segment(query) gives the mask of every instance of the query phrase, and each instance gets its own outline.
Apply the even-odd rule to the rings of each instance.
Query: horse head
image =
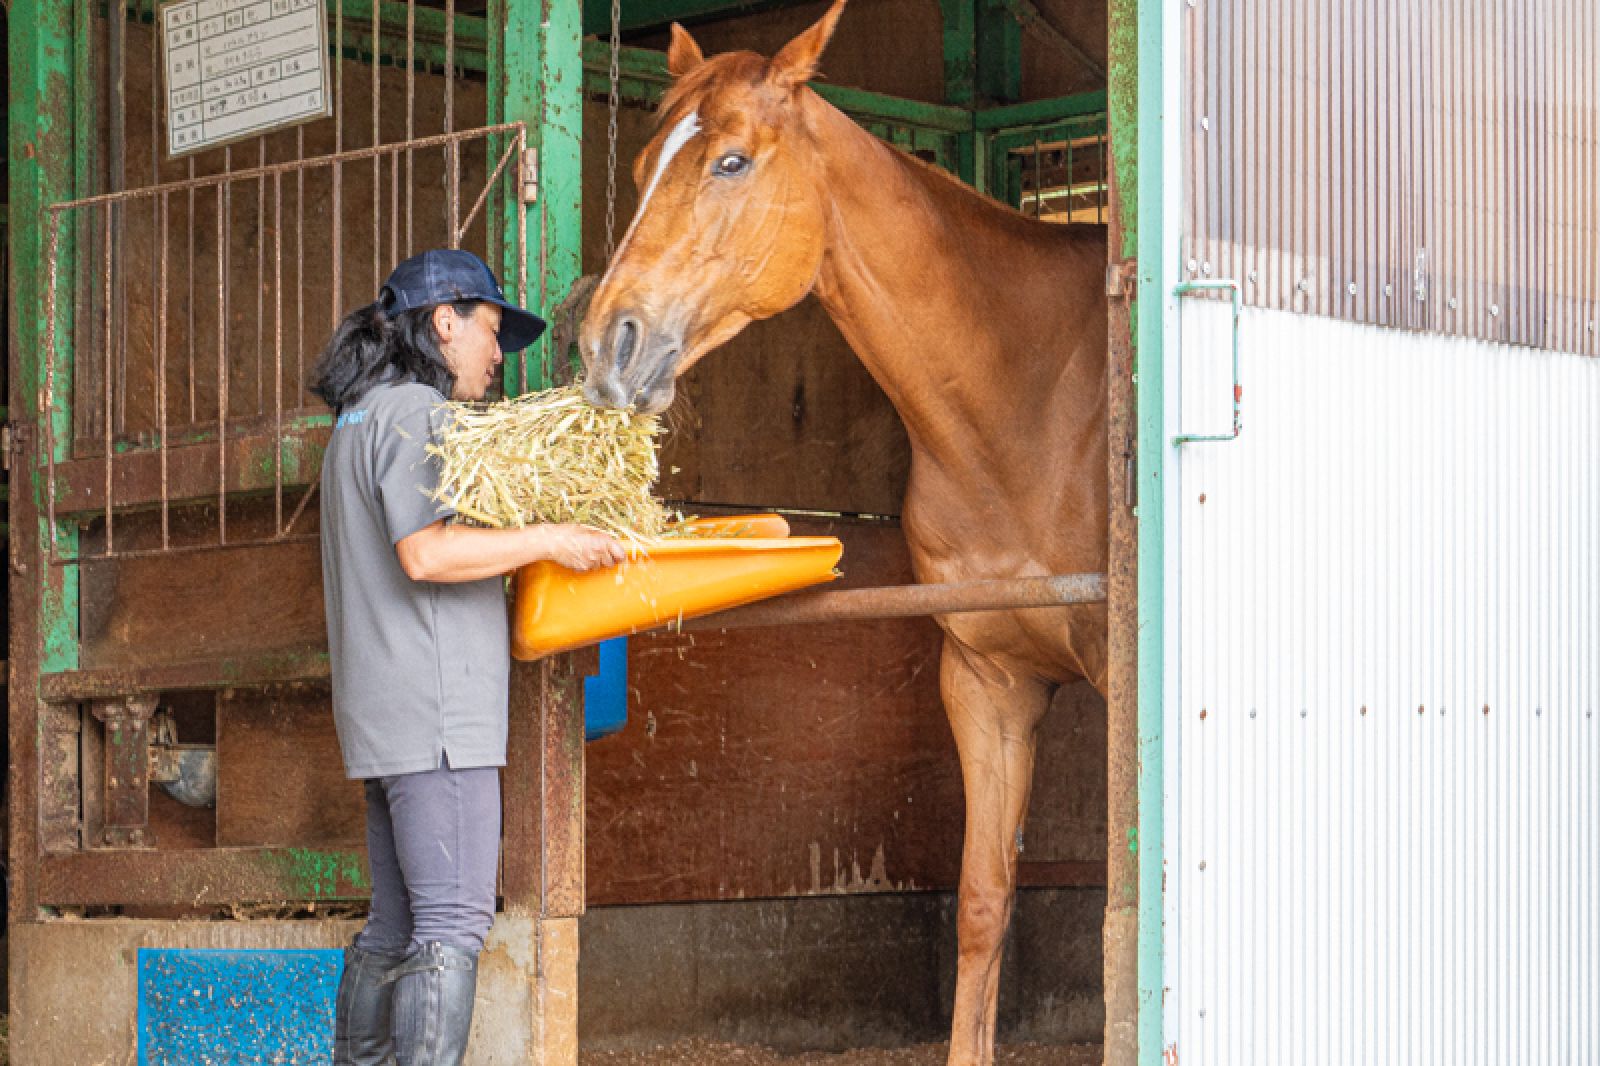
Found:
[[[650,414],[662,411],[673,401],[676,377],[754,320],[771,317],[795,305],[813,288],[823,257],[827,202],[799,103],[846,2],[837,0],[827,13],[768,60],[751,52],[732,52],[707,59],[687,32],[674,23],[667,63],[675,83],[662,102],[657,131],[634,163],[634,180],[641,193],[637,211],[594,295],[580,338],[588,401],[602,407],[635,407]]]

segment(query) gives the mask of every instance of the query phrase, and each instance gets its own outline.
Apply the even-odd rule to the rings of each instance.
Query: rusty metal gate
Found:
[[[318,461],[331,419],[304,387],[309,358],[348,309],[340,299],[346,232],[340,227],[313,236],[307,249],[306,185],[326,184],[336,206],[343,199],[345,170],[371,162],[373,294],[390,265],[418,248],[412,184],[400,225],[400,170],[415,174],[418,155],[436,156],[444,187],[435,209],[450,248],[474,233],[485,256],[482,219],[489,195],[520,196],[511,162],[526,152],[526,127],[511,123],[351,150],[329,156],[263,165],[51,205],[46,236],[45,385],[40,400],[40,459],[45,465],[49,560],[54,565],[115,556],[117,512],[158,509],[159,534],[120,554],[253,546],[292,537],[317,484]],[[87,311],[92,323],[69,366],[58,366],[55,341],[60,312],[55,296],[60,230],[66,226],[85,227],[100,238]],[[231,259],[237,200],[255,217],[253,312],[239,329],[231,312],[239,286]],[[229,496],[273,492],[272,526],[229,538]],[[463,160],[469,150],[504,141],[491,172],[462,216]],[[215,520],[209,533],[173,540],[172,509],[205,499]],[[332,304],[306,299],[318,278],[307,274],[308,256],[331,252]],[[154,271],[113,254],[133,234],[150,238]],[[64,405],[74,413],[71,443],[56,440],[51,415]],[[516,212],[517,262],[526,261],[527,229],[524,213]],[[528,272],[522,268],[506,287],[528,301]],[[514,359],[514,388],[527,387],[528,365]],[[285,488],[306,487],[285,519]],[[62,535],[63,520],[81,524],[80,536]],[[381,222],[385,199],[392,213],[385,241]],[[140,318],[144,330],[130,333],[130,318]],[[286,186],[292,208],[285,226]]]

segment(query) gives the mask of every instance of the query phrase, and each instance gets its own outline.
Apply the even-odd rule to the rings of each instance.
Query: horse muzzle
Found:
[[[632,315],[619,315],[593,353],[583,387],[585,398],[592,406],[615,409],[633,408],[644,414],[658,414],[671,405],[675,394],[675,376],[682,349],[681,337],[649,328]]]

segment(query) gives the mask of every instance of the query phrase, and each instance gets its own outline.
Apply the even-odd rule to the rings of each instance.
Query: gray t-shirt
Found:
[[[502,578],[447,584],[411,581],[400,567],[395,544],[453,511],[430,498],[439,478],[438,460],[424,450],[440,429],[444,396],[427,385],[409,383],[377,386],[339,415],[324,460],[321,485],[321,547],[336,726],[347,774],[356,779],[435,770],[445,752],[453,769],[505,765],[509,662],[508,618]]]

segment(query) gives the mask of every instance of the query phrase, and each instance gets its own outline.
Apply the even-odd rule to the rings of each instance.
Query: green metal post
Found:
[[[1140,1063],[1158,1066],[1163,1060],[1169,1013],[1177,1008],[1166,974],[1178,964],[1169,939],[1169,915],[1181,886],[1167,860],[1177,854],[1177,842],[1166,839],[1168,799],[1177,795],[1176,766],[1167,774],[1165,737],[1176,679],[1166,667],[1175,662],[1175,635],[1167,630],[1166,588],[1176,585],[1176,552],[1168,542],[1167,514],[1176,514],[1177,450],[1172,440],[1177,391],[1165,389],[1169,356],[1177,351],[1178,226],[1181,213],[1180,167],[1182,140],[1178,111],[1179,57],[1176,19],[1182,5],[1138,0],[1138,293],[1135,376],[1138,428],[1138,582],[1139,881],[1138,1042]]]
[[[977,89],[980,96],[992,102],[1008,103],[1020,100],[1022,89],[1021,25],[998,0],[980,0],[977,13]]]
[[[562,299],[581,272],[582,176],[581,172],[582,80],[581,6],[549,0],[501,0],[496,10],[500,41],[489,41],[492,63],[499,121],[523,121],[528,127],[528,147],[537,154],[537,197],[532,204],[511,203],[504,207],[504,273],[509,281],[525,271],[529,284],[525,298],[533,310],[545,314]],[[506,374],[508,392],[525,381],[531,387],[545,387],[552,381],[550,339],[548,335],[522,355],[523,367],[514,369],[508,359]],[[526,212],[527,262],[519,264],[517,211]]]
[[[9,132],[12,287],[11,406],[17,421],[29,427],[28,451],[35,456],[48,419],[56,442],[56,459],[64,458],[71,443],[70,393],[75,278],[77,262],[74,227],[63,222],[57,233],[54,342],[57,386],[55,408],[45,413],[37,406],[44,392],[50,219],[47,205],[73,198],[80,182],[91,178],[75,166],[82,139],[74,136],[81,117],[75,113],[75,63],[82,50],[74,42],[88,27],[78,25],[71,0],[15,0],[9,12]],[[31,565],[28,572],[38,603],[39,670],[44,673],[72,669],[77,665],[77,567],[44,569]],[[38,516],[37,529],[25,532],[14,522],[18,556],[33,564],[39,557],[37,546],[49,540],[45,514],[45,473],[37,464],[27,463],[13,475],[28,480],[14,487],[14,499],[26,498]],[[76,555],[75,537],[69,529],[57,540],[65,554]],[[13,611],[26,611],[32,596],[14,605]]]
[[[977,68],[976,0],[940,0],[944,65],[945,104],[970,110],[976,103]],[[981,134],[970,130],[957,135],[957,174],[965,182],[978,185],[981,191],[985,168],[979,165]]]

